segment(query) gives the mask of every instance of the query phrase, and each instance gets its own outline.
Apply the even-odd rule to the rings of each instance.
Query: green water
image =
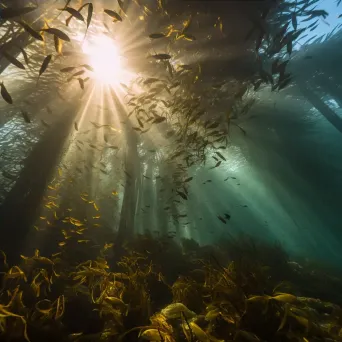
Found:
[[[342,239],[341,226],[342,110],[340,64],[342,52],[337,3],[301,1],[280,3],[184,1],[93,1],[89,3],[74,0],[37,2],[21,1],[2,1],[0,13],[1,50],[0,149],[0,261],[2,288],[0,292],[0,340],[9,341],[191,341],[342,341],[341,283]]]

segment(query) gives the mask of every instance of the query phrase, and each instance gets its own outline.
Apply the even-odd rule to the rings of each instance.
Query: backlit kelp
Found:
[[[56,252],[45,258],[37,249],[32,256],[21,256],[22,262],[19,266],[10,266],[6,260],[6,255],[2,252],[2,287],[0,299],[1,325],[2,337],[12,341],[24,339],[28,341],[89,341],[127,341],[141,339],[155,341],[323,341],[330,340],[341,341],[342,315],[340,290],[342,286],[341,278],[326,275],[315,280],[314,270],[290,261],[280,247],[266,246],[246,237],[236,241],[234,245],[236,252],[229,253],[229,244],[226,248],[209,246],[201,247],[184,240],[183,248],[166,238],[157,240],[148,235],[136,237],[134,242],[122,249],[114,244],[97,245],[91,240],[86,244],[82,244],[69,223],[67,244],[56,246]],[[337,302],[303,296],[315,281],[329,299],[336,298]],[[86,260],[89,248],[97,251],[92,260]],[[279,262],[272,264],[266,262],[273,256]],[[134,245],[140,245],[141,253],[132,249]]]

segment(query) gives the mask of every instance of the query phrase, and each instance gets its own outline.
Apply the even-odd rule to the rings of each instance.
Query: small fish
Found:
[[[92,19],[93,11],[93,4],[91,3],[89,3],[88,6],[87,24],[87,31],[89,27]]]
[[[108,15],[114,19],[114,23],[116,21],[118,21],[122,22],[122,17],[115,11],[107,9],[104,9],[104,12]]]
[[[144,126],[142,122],[138,117],[137,120],[141,128],[142,127],[143,129]]]
[[[217,216],[218,219],[225,224],[227,223],[225,219],[224,220],[221,216]]]
[[[39,79],[41,75],[45,72],[52,58],[52,54],[49,54],[51,55],[46,56],[43,62],[39,71],[38,79],[37,80],[37,85],[38,83]]]
[[[1,91],[1,95],[2,97],[7,103],[12,104],[13,104],[13,101],[11,96],[8,92],[3,82],[0,83]]]
[[[84,18],[83,18],[82,14],[73,8],[69,7],[66,7],[62,9],[58,9],[61,11],[65,11],[67,12],[80,21],[84,22]],[[67,24],[66,26],[68,26]]]
[[[162,33],[152,33],[154,34],[150,34],[149,37],[149,38],[153,39],[157,39],[166,37],[166,35]]]
[[[177,191],[176,191],[183,199],[187,200],[188,198],[183,192]]]
[[[231,215],[226,213],[224,214],[225,218],[229,220],[231,217]]]
[[[83,64],[79,66],[82,67],[83,67],[90,71],[94,72],[93,66],[92,68],[91,66],[87,64]]]
[[[21,51],[23,55],[25,62],[28,66],[29,62],[28,56],[25,50],[19,46],[18,47]]]
[[[219,165],[223,162],[222,161],[218,161],[215,165],[216,166],[209,168],[212,169],[217,168],[219,166],[221,166]]]
[[[77,72],[72,75],[72,77],[80,76],[81,75],[85,73],[85,70],[81,70]]]
[[[226,161],[226,159],[221,153],[216,151],[215,153],[222,159],[225,161]]]
[[[84,80],[82,78],[78,78],[79,83],[82,90],[84,90]]]
[[[44,41],[44,38],[36,31],[29,25],[26,23],[22,21],[18,21],[18,22],[24,29],[27,32],[34,38],[41,41]]]
[[[163,53],[161,54],[156,54],[151,56],[157,60],[168,60],[172,58],[171,55]]]
[[[66,67],[59,70],[64,73],[65,72],[69,72],[73,71],[76,67]]]
[[[23,70],[25,70],[25,66],[19,61],[14,57],[9,54],[5,51],[1,52],[1,53],[10,63]]]
[[[31,119],[29,117],[27,112],[22,110],[21,109],[21,113],[26,123],[31,123]]]
[[[77,132],[78,130],[78,126],[77,122],[74,122],[74,127]]]
[[[193,178],[194,177],[190,177],[186,179],[182,182],[186,183],[192,180]]]
[[[155,124],[158,124],[163,122],[167,119],[164,117],[159,116],[157,117],[153,120],[154,125]]]
[[[124,6],[123,1],[119,0],[117,0],[119,6],[122,12],[123,10],[124,12]]]
[[[62,31],[58,29],[48,27],[50,28],[42,29],[40,30],[51,34],[56,36],[62,40],[69,42],[70,42],[70,38]]]

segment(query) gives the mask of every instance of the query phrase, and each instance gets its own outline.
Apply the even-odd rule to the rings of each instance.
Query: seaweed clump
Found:
[[[115,242],[92,246],[91,238],[81,241],[71,227],[65,234],[68,238],[65,243],[56,243],[58,251],[45,258],[37,249],[32,256],[21,255],[22,264],[11,266],[7,264],[6,254],[2,251],[2,287],[0,295],[0,340],[17,341],[134,341],[139,340],[159,341],[342,341],[342,310],[338,301],[306,296],[307,289],[320,272],[305,271],[305,267],[291,261],[281,248],[258,243],[248,237],[216,246],[200,246],[192,241],[184,240],[181,246],[167,238],[155,239],[148,235],[137,236],[122,248],[116,247]],[[324,275],[325,295],[341,292],[342,282],[336,275]],[[87,256],[92,255],[92,259],[88,260]]]

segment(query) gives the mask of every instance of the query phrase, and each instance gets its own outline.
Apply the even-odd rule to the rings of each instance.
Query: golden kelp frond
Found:
[[[177,318],[181,318],[183,313],[184,317],[190,318],[194,318],[197,314],[190,310],[183,304],[181,303],[174,303],[169,305],[162,310],[161,309],[161,314],[167,319]]]
[[[4,276],[4,287],[0,295],[0,328],[1,336],[30,338],[31,326],[39,333],[39,329],[43,329],[52,334],[58,333],[64,336],[64,331],[60,330],[62,325],[74,324],[83,311],[98,323],[98,331],[90,334],[87,333],[87,321],[75,324],[75,332],[64,337],[73,341],[85,341],[90,339],[95,342],[110,338],[124,342],[129,337],[153,341],[212,341],[216,342],[229,340],[242,341],[310,340],[321,336],[338,340],[342,322],[342,310],[340,306],[329,302],[300,296],[298,291],[293,293],[285,292],[286,286],[281,285],[276,279],[265,287],[267,291],[260,293],[259,282],[254,282],[256,292],[248,290],[251,286],[245,283],[247,279],[256,279],[254,274],[249,274],[253,264],[260,270],[261,261],[237,261],[205,260],[195,254],[200,252],[200,247],[196,246],[197,252],[191,256],[176,256],[189,263],[190,267],[172,281],[168,273],[168,269],[161,269],[158,263],[158,254],[134,252],[129,248],[115,263],[101,253],[101,246],[97,250],[99,254],[92,259],[85,258],[78,262],[70,262],[68,258],[71,247],[67,245],[64,250],[53,254],[50,258],[41,256],[38,249],[31,258],[22,256],[24,267],[12,266]],[[79,250],[86,250],[88,246],[82,245]],[[150,251],[155,250],[149,241]],[[273,272],[271,267],[267,272]]]

